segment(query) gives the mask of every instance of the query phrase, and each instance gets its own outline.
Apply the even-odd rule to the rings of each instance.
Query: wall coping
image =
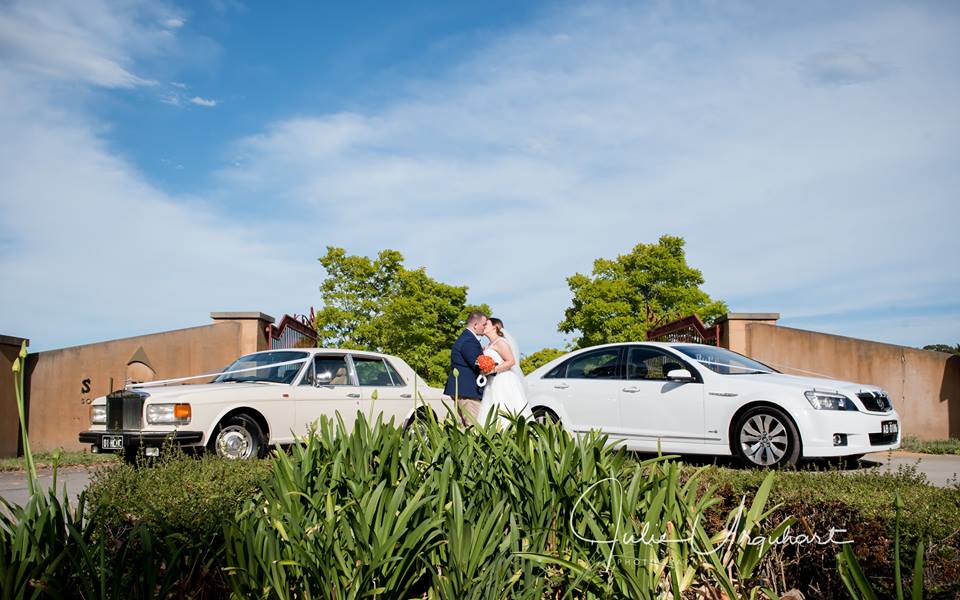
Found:
[[[737,320],[764,321],[775,321],[779,320],[781,316],[780,313],[761,313],[728,313],[720,317],[716,321],[716,323]]]
[[[243,311],[235,312],[226,311],[222,312],[210,312],[210,318],[214,320],[261,320],[266,321],[269,323],[274,323],[275,319],[271,316],[261,312],[255,311]]]
[[[20,347],[25,340],[29,347],[29,339],[14,336],[0,335],[0,344],[2,344]]]

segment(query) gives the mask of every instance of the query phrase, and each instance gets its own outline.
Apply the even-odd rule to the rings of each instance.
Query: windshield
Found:
[[[234,382],[268,382],[290,384],[309,357],[309,353],[292,351],[276,351],[253,354],[241,357],[224,369],[224,373],[215,378],[213,383]]]
[[[697,345],[675,345],[674,349],[688,356],[716,373],[728,375],[768,373],[777,373],[777,371],[761,363],[731,351],[722,348]]]

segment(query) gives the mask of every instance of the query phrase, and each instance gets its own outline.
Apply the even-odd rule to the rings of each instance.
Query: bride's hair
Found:
[[[502,320],[492,317],[487,320],[494,326],[494,327],[497,332],[498,336],[503,337],[503,328],[504,326]]]

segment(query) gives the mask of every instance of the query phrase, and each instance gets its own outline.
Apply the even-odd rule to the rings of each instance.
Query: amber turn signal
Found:
[[[180,420],[190,420],[192,415],[191,406],[190,404],[184,404],[175,404],[174,409],[174,415],[175,419]]]

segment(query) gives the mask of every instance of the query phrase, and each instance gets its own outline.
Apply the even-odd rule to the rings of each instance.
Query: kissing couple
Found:
[[[523,374],[519,366],[520,356],[518,345],[512,336],[504,329],[503,322],[497,318],[489,318],[480,311],[471,311],[468,316],[466,326],[451,348],[451,365],[444,393],[456,400],[459,415],[463,425],[485,424],[491,413],[500,415],[500,424],[504,426],[510,422],[502,413],[532,417],[527,403]],[[490,371],[483,371],[477,361],[483,356],[490,358],[494,366]],[[485,348],[480,343],[484,336],[488,342]]]

